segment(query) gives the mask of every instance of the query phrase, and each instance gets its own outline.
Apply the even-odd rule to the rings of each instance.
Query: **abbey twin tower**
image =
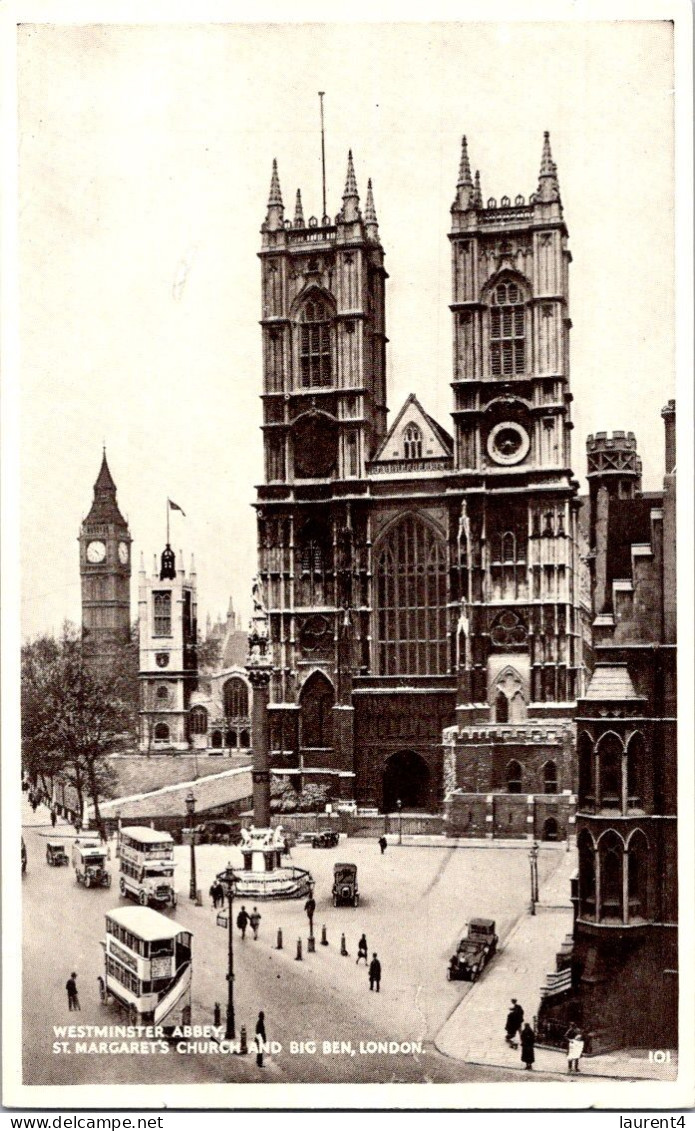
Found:
[[[581,550],[578,486],[571,469],[568,276],[571,259],[557,173],[546,133],[536,191],[531,196],[483,200],[478,172],[473,178],[465,137],[451,216],[453,399],[450,427],[441,426],[413,394],[387,427],[385,291],[388,277],[370,180],[362,209],[351,153],[341,209],[336,217],[305,218],[299,191],[292,217],[286,215],[278,172],[274,164],[260,252],[262,287],[264,481],[257,493],[259,567],[268,609],[273,666],[269,713],[271,767],[277,772],[330,785],[333,797],[354,800],[360,807],[440,809],[446,793],[553,795],[552,822],[564,824],[558,798],[573,793],[575,700],[583,693],[589,630],[588,572]],[[509,821],[508,835],[528,831],[526,810],[515,805],[493,819]],[[487,815],[471,809],[468,822],[484,822]]]

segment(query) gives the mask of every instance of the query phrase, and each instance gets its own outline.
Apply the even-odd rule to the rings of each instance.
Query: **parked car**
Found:
[[[197,843],[202,843],[235,845],[241,842],[241,820],[210,820],[197,826],[195,830]],[[185,829],[184,831],[184,842],[185,840]]]
[[[62,842],[52,841],[48,841],[46,847],[46,861],[49,866],[60,866],[69,864],[69,858]]]
[[[475,982],[495,953],[499,941],[495,929],[495,920],[481,918],[474,918],[469,921],[467,936],[459,942],[456,952],[450,959],[447,976],[449,980],[466,980]]]
[[[335,863],[334,868],[334,879],[332,893],[334,906],[350,904],[354,907],[358,907],[359,895],[357,883],[357,865],[350,863]]]
[[[334,830],[323,830],[313,836],[312,841],[312,847],[317,848],[328,848],[337,846],[339,843],[339,833]]]

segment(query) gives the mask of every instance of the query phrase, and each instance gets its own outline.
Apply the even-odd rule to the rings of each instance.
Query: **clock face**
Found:
[[[104,561],[106,556],[106,545],[101,541],[93,541],[88,544],[86,553],[87,559],[90,563],[96,564]]]
[[[515,422],[505,422],[496,425],[490,432],[487,444],[488,454],[496,463],[509,466],[521,462],[528,453],[530,445],[530,439],[525,429]]]
[[[118,547],[118,554],[119,560],[121,564],[126,565],[128,561],[128,546],[126,542],[120,541]]]

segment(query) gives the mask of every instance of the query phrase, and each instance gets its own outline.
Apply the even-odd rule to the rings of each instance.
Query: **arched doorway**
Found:
[[[403,750],[391,755],[386,762],[383,775],[383,803],[382,808],[384,812],[396,812],[398,800],[404,810],[430,808],[430,775],[428,767],[424,759],[413,750]]]
[[[559,829],[557,820],[552,817],[548,817],[545,821],[543,827],[542,839],[545,841],[557,841],[559,838]]]

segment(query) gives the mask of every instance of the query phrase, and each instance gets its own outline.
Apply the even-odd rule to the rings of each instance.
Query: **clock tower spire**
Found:
[[[89,512],[81,525],[79,537],[82,610],[82,634],[85,657],[96,672],[104,672],[112,663],[118,651],[129,640],[130,626],[130,583],[131,567],[130,556],[131,538],[128,526],[119,509],[116,496],[116,486],[110,471],[104,448],[101,466],[94,487],[94,498]]]

